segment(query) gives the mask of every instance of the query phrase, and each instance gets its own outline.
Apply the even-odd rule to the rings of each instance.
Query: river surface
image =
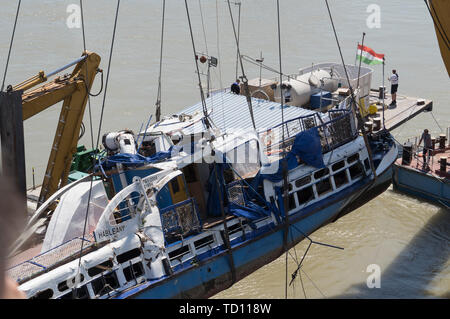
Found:
[[[339,220],[320,229],[311,236],[315,241],[343,247],[344,251],[313,244],[304,261],[302,270],[288,290],[288,298],[450,298],[450,213],[442,208],[395,192],[391,188],[364,206]],[[402,141],[420,134],[425,127],[435,136],[450,126],[450,82],[440,55],[432,21],[423,1],[369,1],[329,0],[345,63],[355,63],[356,44],[361,41],[362,32],[366,32],[365,45],[386,56],[386,77],[394,67],[399,73],[399,94],[430,99],[434,102],[433,113],[421,114],[392,132],[396,139]],[[154,111],[157,92],[162,1],[126,0],[121,3],[101,133],[128,128],[137,131]],[[67,22],[71,14],[67,9],[76,0],[23,0],[7,76],[6,84],[16,84],[42,70],[48,73],[80,56],[83,49],[81,28],[69,28]],[[341,62],[324,1],[282,0],[280,8],[281,18],[282,68],[285,73],[296,73],[299,68],[322,62]],[[199,101],[200,97],[184,1],[168,0],[166,6],[166,17],[162,80],[162,114],[172,114]],[[219,66],[212,70],[212,86],[217,89],[231,84],[236,76],[236,47],[226,1],[189,0],[196,50],[219,58]],[[243,0],[241,8],[240,41],[241,53],[256,58],[262,53],[265,64],[279,69],[276,6],[276,0]],[[36,172],[36,184],[42,180],[60,109],[58,104],[25,122],[27,185],[32,186],[32,167]],[[285,298],[285,255],[213,297],[218,298]],[[84,0],[87,49],[99,53],[106,76],[116,4],[113,0]],[[14,19],[17,1],[3,1],[0,10],[0,70],[3,75]],[[288,278],[308,246],[306,241],[291,250],[288,260]],[[98,130],[103,95],[91,99],[95,142]],[[382,66],[375,66],[371,85],[375,88],[382,85]],[[376,5],[380,14],[379,27],[370,28],[366,21],[377,23],[369,16],[375,13],[370,5]],[[248,79],[259,76],[259,69],[248,63],[244,65]],[[81,142],[88,146],[92,145],[87,112],[84,121],[87,131]],[[380,288],[368,288],[367,281],[374,283],[376,269],[380,270]],[[97,78],[92,91],[98,92],[101,83]],[[238,15],[238,6],[231,4],[236,20]],[[274,74],[264,71],[263,76],[273,78]]]

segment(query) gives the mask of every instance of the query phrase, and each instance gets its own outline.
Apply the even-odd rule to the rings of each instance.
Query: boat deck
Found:
[[[386,107],[384,112],[385,122],[385,126],[387,130],[391,131],[400,126],[422,112],[431,111],[433,104],[432,100],[425,99],[397,94],[397,105],[394,107],[388,105],[392,102],[390,94],[386,93],[385,104]],[[382,102],[379,98],[379,94],[377,90],[372,89],[369,96],[370,105],[376,104],[378,110],[376,115],[369,115],[373,119],[379,117],[382,121],[383,115],[383,107]]]
[[[406,165],[402,164],[402,158],[397,159],[395,164],[399,166],[404,167],[410,168],[422,173],[427,173],[437,177],[446,178],[450,178],[450,172],[449,168],[450,162],[450,146],[446,146],[448,147],[444,150],[440,149],[434,150],[433,156],[429,156],[428,165],[424,166],[424,161],[422,152],[416,155],[414,154],[410,164]],[[447,169],[444,173],[440,171],[440,160],[439,162],[440,157],[447,157]]]

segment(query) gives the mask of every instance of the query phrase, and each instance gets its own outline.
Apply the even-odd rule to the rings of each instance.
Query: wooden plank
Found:
[[[391,131],[400,126],[422,112],[431,111],[433,104],[432,100],[421,99],[419,98],[406,96],[397,94],[397,105],[394,107],[389,105],[391,102],[390,94],[386,94],[385,103],[386,107],[384,112],[385,122],[385,126],[387,130]],[[378,92],[372,89],[370,97],[370,104],[377,104],[378,111],[376,115],[370,115],[371,118],[379,117],[383,118],[382,101],[378,97]],[[423,104],[417,102],[424,100]]]
[[[26,204],[26,192],[25,163],[24,140],[22,112],[22,91],[14,91],[10,92],[0,92],[0,132],[2,155],[2,173],[14,181],[18,190],[23,197],[24,201],[24,208]],[[25,209],[23,213],[27,213]]]

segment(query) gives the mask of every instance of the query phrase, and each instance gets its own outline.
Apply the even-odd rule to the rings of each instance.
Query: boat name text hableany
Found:
[[[106,229],[99,232],[96,232],[96,235],[98,239],[102,239],[104,237],[109,237],[119,233],[120,232],[121,232],[125,229],[125,225],[120,225],[122,226],[116,226],[109,229]]]

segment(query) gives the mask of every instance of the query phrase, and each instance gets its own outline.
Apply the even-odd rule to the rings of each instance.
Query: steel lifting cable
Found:
[[[261,62],[257,62],[254,58],[251,57],[246,55],[242,55],[242,58],[246,61],[252,64],[262,68],[266,70],[277,74],[278,75],[282,75],[289,78],[290,81],[296,81],[300,83],[306,84],[310,86],[312,85],[309,82],[300,80],[294,77],[292,77],[283,73],[280,74],[280,71],[273,68]]]
[[[204,122],[207,128],[211,128],[211,124],[209,121],[205,99],[203,90],[201,82],[200,73],[198,63],[193,34],[192,28],[187,0],[185,0],[185,5],[187,16],[191,39],[194,57],[195,62],[199,85],[201,101],[203,110],[204,118]]]
[[[161,84],[162,68],[163,48],[164,35],[165,17],[165,0],[163,0],[162,7],[162,17],[161,36],[160,51],[159,72],[158,83],[157,100],[155,104],[156,106],[156,111],[155,115],[156,119],[156,123],[160,121],[161,113]]]
[[[205,44],[206,54],[209,56],[207,41],[206,31],[204,21],[203,13],[202,9],[201,0],[198,1],[199,7],[201,20],[203,35]]]
[[[313,240],[296,226],[297,225],[292,225],[294,229],[300,233],[303,237],[309,240],[309,244],[304,254],[303,255],[301,260],[296,269],[292,274],[292,276],[291,281],[289,285],[291,285],[294,281],[296,277],[309,250],[312,245],[315,244],[323,246],[337,249],[344,250],[344,248],[337,246],[323,243],[319,242]]]
[[[297,266],[297,269],[292,273],[291,277],[291,281],[289,286],[295,284],[295,280],[298,274],[300,279],[303,291],[305,297],[306,299],[306,293],[304,289],[303,282],[301,276],[301,272],[305,273],[305,274],[315,287],[322,295],[325,299],[326,297],[313,281],[306,273],[303,269],[302,266],[303,261],[306,257],[307,252],[308,252],[311,245],[314,244],[320,245],[328,247],[337,249],[344,250],[344,248],[337,246],[332,245],[319,242],[313,240],[303,232],[296,226],[292,225],[294,229],[298,231],[302,236],[310,241],[310,243],[307,249],[303,255],[300,263],[299,264],[295,245],[294,248],[295,258],[290,252],[289,254]],[[291,241],[293,241],[293,232],[290,232]]]
[[[6,62],[4,74],[1,87],[0,90],[0,92],[3,92],[5,82],[11,53],[16,30],[17,22],[20,10],[21,2],[21,0],[19,0],[18,3],[15,19],[13,30],[11,37],[9,49],[7,57],[7,62]]]
[[[362,133],[364,140],[368,153],[370,159],[370,163],[371,169],[374,175],[374,182],[377,178],[376,170],[374,166],[372,152],[370,148],[364,126],[362,122],[361,115],[357,112],[356,107],[358,104],[355,98],[354,92],[350,82],[347,70],[340,45],[332,16],[328,2],[328,0],[325,0],[326,5],[330,19],[336,42],[345,73],[346,78],[349,85],[350,93],[351,91],[351,97],[353,101],[353,109],[357,118],[358,126]]]
[[[220,88],[222,92],[223,90],[222,72],[221,65],[220,42],[219,21],[219,7],[218,0],[216,0],[216,42],[218,58],[219,62],[218,66],[219,74],[219,78]],[[226,122],[226,120],[224,110],[225,109],[224,105],[224,101],[223,94],[219,95],[221,96],[222,115],[224,126],[225,127],[227,127]]]
[[[241,15],[241,1],[239,0],[239,2],[234,2],[234,4],[238,6],[238,26],[237,39],[238,45],[240,42],[240,33]],[[239,53],[237,50],[236,55],[236,68],[235,66],[236,72],[236,79],[238,76],[238,71],[239,57]]]
[[[280,99],[281,105],[282,127],[282,145],[283,159],[282,163],[283,181],[283,190],[284,212],[285,231],[284,232],[283,241],[284,249],[286,250],[285,261],[285,297],[287,300],[287,294],[288,262],[288,245],[289,225],[288,202],[288,177],[287,179],[288,172],[286,160],[285,136],[284,121],[284,103],[282,81],[283,83],[282,68],[281,36],[280,17],[279,0],[277,0],[277,18],[278,40],[279,65],[280,81]]]
[[[94,139],[92,115],[91,106],[90,96],[88,84],[89,82],[88,75],[87,60],[85,64],[86,76],[86,81],[84,82],[86,86],[86,90],[88,93],[88,109],[90,124],[91,138],[91,142],[92,150],[94,147]],[[85,32],[84,17],[83,2],[84,1],[80,0],[80,9],[81,19],[82,33],[83,45],[84,53],[88,52],[87,51],[86,42]],[[102,82],[102,88],[103,86],[103,80]]]
[[[96,148],[98,148],[99,143],[104,111],[106,98],[110,72],[111,66],[112,57],[114,46],[118,17],[120,5],[120,0],[117,0],[117,5],[116,9],[114,25],[112,38],[110,52],[108,64],[107,74],[105,83],[103,99],[101,111],[100,121],[99,126],[96,144]]]
[[[218,177],[217,170],[217,164],[215,159],[214,161],[214,168],[215,180],[217,189],[217,193],[219,197],[222,221],[224,227],[223,238],[222,238],[225,244],[229,256],[231,272],[232,276],[232,282],[235,283],[237,278],[236,277],[236,270],[234,260],[233,253],[229,237],[229,235],[228,229],[224,208],[224,202],[222,196],[221,189]]]
[[[100,135],[101,129],[104,110],[106,98],[107,88],[109,80],[110,68],[111,64],[115,38],[118,16],[120,4],[120,0],[118,0],[116,9],[114,26],[109,58],[107,76],[104,90],[103,103],[102,102],[101,116],[98,131],[97,142],[94,151],[94,160],[98,152],[99,137]],[[85,217],[83,231],[82,239],[80,249],[78,267],[77,271],[76,280],[80,274],[81,259],[83,251],[86,232],[87,223],[90,204],[90,200],[92,191],[93,181],[93,175],[91,175],[89,192],[88,196],[88,200]],[[82,4],[82,0],[80,0],[80,7],[82,15],[83,35],[83,42],[85,47],[85,36],[84,29]],[[77,290],[75,289],[76,285],[74,285],[72,292],[74,297],[77,297]],[[88,97],[89,100],[89,94]]]
[[[239,42],[237,35],[233,16],[231,8],[230,2],[231,1],[227,0],[229,11],[230,16],[233,29],[234,37],[236,42],[237,50],[239,58],[241,68],[243,85],[244,85],[244,89],[249,109],[253,127],[256,131],[256,126],[253,111],[251,99],[248,86],[248,81],[246,76],[244,70],[242,59],[242,57],[240,53]]]

